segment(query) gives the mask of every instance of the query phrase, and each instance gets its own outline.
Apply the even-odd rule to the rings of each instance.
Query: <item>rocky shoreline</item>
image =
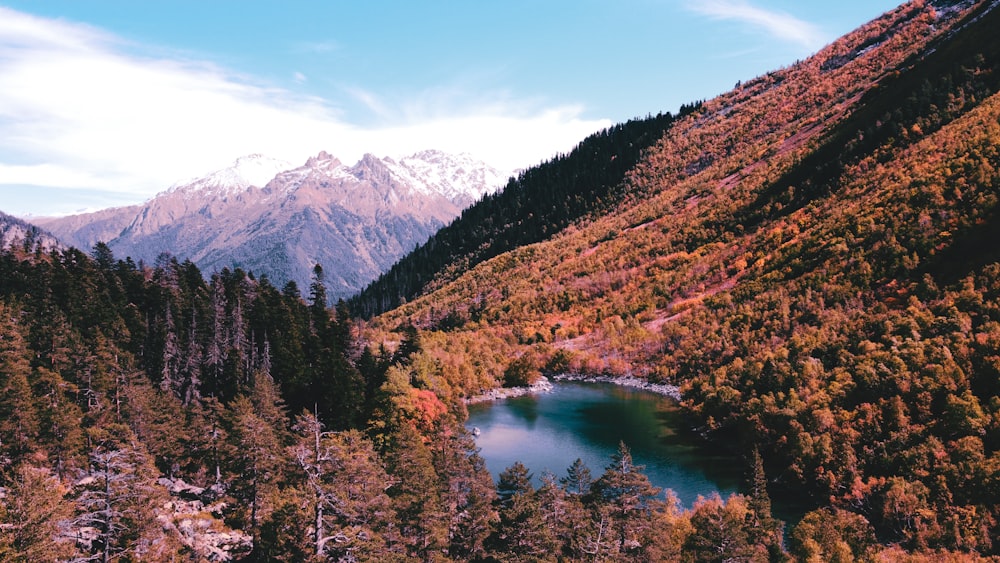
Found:
[[[605,383],[643,390],[669,397],[679,402],[681,398],[680,388],[673,385],[651,383],[645,380],[633,377],[592,376],[578,374],[560,374],[552,377],[556,382],[567,381],[574,382]],[[555,386],[547,377],[543,377],[533,385],[525,387],[505,388],[493,389],[481,394],[466,398],[464,403],[473,404],[494,401],[526,395],[551,392]]]
[[[535,383],[530,386],[525,387],[499,388],[493,389],[481,394],[468,397],[464,400],[466,404],[473,404],[493,401],[533,394],[551,392],[553,388],[553,384],[547,378],[543,376]]]
[[[642,379],[631,377],[593,376],[578,374],[560,374],[553,377],[556,381],[588,382],[591,383],[605,383],[643,390],[669,397],[679,402],[681,399],[680,387],[673,385],[652,383]]]

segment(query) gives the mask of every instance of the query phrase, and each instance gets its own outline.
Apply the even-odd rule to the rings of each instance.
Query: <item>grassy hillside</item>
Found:
[[[481,264],[449,284],[375,320],[375,333],[415,324],[438,360],[437,374],[456,395],[503,383],[504,373],[532,369],[637,375],[681,385],[689,420],[710,439],[740,448],[760,447],[773,482],[811,494],[816,504],[854,512],[873,524],[881,540],[916,549],[940,547],[985,552],[997,550],[1000,460],[1000,313],[997,199],[1000,186],[1000,68],[1000,13],[981,2],[960,17],[945,3],[914,2],[903,6],[800,63],[746,83],[676,122],[624,178],[622,202],[609,214],[569,227],[548,241],[521,247]]]

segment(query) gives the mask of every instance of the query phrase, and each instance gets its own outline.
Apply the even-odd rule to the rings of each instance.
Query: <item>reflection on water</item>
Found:
[[[513,398],[491,403],[470,405],[467,427],[481,429],[476,440],[488,467],[494,477],[516,461],[521,461],[534,473],[536,480],[547,470],[562,478],[575,459],[582,458],[591,470],[595,479],[601,475],[622,440],[629,446],[636,464],[645,465],[645,472],[655,486],[673,489],[685,507],[690,507],[699,494],[705,496],[717,491],[724,497],[738,489],[742,480],[741,460],[729,456],[714,454],[694,445],[677,433],[678,413],[672,400],[649,392],[605,384],[575,383],[559,383],[551,393]]]

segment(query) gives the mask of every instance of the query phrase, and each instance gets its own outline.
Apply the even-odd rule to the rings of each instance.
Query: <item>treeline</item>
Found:
[[[676,117],[669,112],[612,126],[585,139],[569,154],[557,156],[512,178],[502,191],[486,196],[400,261],[359,294],[349,300],[351,310],[364,317],[371,317],[392,309],[424,292],[429,284],[448,281],[486,260],[513,249],[547,239],[582,217],[611,209],[624,195],[623,179],[639,160],[644,150],[659,140],[675,120],[697,110],[701,103],[683,105]]]

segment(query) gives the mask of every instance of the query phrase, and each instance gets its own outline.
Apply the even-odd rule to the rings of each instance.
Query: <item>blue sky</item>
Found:
[[[507,171],[528,166],[570,149],[586,135],[611,124],[717,95],[737,83],[811,55],[830,41],[899,4],[893,0],[790,1],[782,0],[715,0],[297,1],[269,2],[214,0],[131,1],[127,0],[0,1],[0,164],[0,211],[24,216],[69,213],[143,201],[174,183],[224,167],[244,154],[261,153],[297,163],[324,149],[352,165],[365,151],[381,156],[403,156],[427,148],[469,153]]]

